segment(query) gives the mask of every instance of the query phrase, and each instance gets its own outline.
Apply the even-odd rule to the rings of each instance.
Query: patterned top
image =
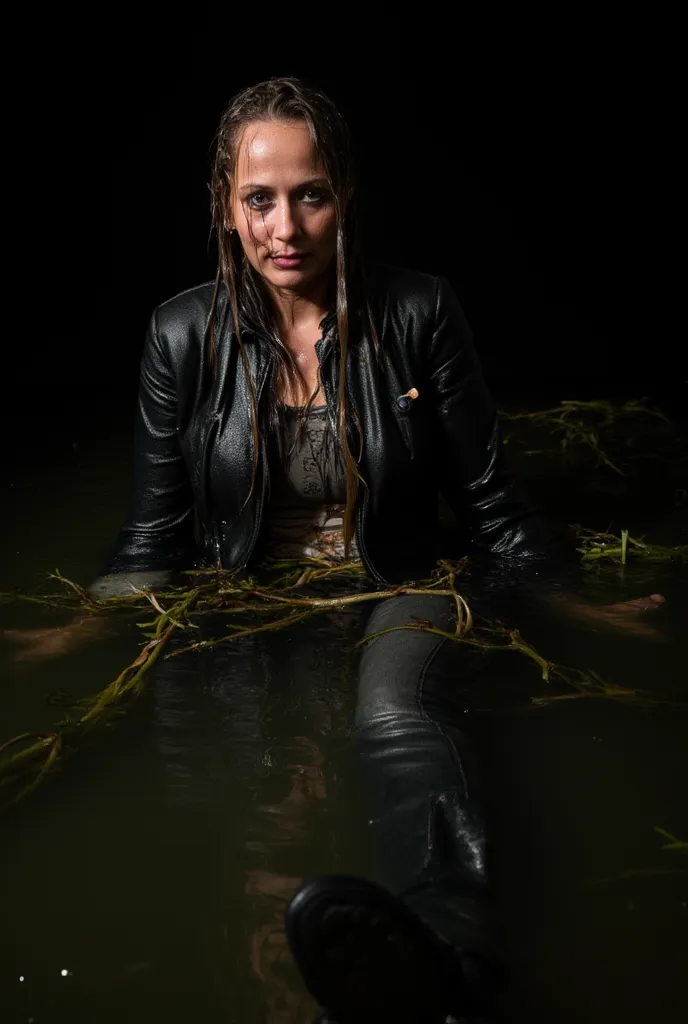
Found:
[[[279,454],[270,465],[270,497],[266,513],[266,535],[267,551],[275,557],[318,557],[336,561],[344,561],[343,520],[346,498],[345,468],[339,444],[328,424],[325,405],[312,407],[302,429],[299,441],[295,444],[298,421],[298,407],[285,405],[285,428],[278,447]],[[349,560],[361,560],[354,536],[350,548]]]

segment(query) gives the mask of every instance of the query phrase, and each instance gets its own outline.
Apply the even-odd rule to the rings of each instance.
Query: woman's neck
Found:
[[[297,332],[319,324],[329,311],[328,298],[328,285],[326,281],[312,288],[306,293],[298,293],[284,289],[271,289],[279,330],[286,333]]]

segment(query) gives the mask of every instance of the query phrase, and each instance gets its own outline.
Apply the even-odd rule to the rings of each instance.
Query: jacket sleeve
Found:
[[[132,490],[128,513],[103,572],[88,588],[96,597],[131,592],[131,585],[165,582],[175,569],[191,567],[194,547],[194,498],[177,433],[177,392],[174,373],[166,346],[159,336],[156,309],[150,321],[141,362],[138,405],[135,424]]]
[[[437,452],[440,489],[460,522],[466,526],[477,553],[516,557],[548,556],[551,552],[551,539],[545,523],[530,504],[510,470],[505,452],[497,411],[484,381],[475,349],[472,333],[455,293],[447,281],[440,277],[437,281],[435,317],[429,355],[429,378],[437,419]]]

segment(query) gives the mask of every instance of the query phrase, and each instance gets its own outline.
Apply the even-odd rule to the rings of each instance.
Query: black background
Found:
[[[6,303],[15,312],[6,334],[5,441],[8,458],[53,458],[105,430],[131,428],[143,336],[153,307],[177,292],[212,277],[215,265],[208,192],[211,141],[223,108],[236,89],[273,75],[294,74],[319,83],[339,105],[352,127],[361,170],[364,223],[371,257],[448,276],[463,303],[492,391],[505,405],[579,397],[650,397],[682,410],[685,382],[680,304],[682,246],[678,90],[671,23],[601,21],[569,10],[555,19],[488,12],[482,25],[434,7],[388,24],[373,25],[347,9],[285,9],[279,18],[263,9],[222,10],[217,16],[185,9],[144,26],[136,16],[96,26],[41,18],[23,34],[9,96],[6,224],[18,224],[16,239],[7,248],[13,268]]]

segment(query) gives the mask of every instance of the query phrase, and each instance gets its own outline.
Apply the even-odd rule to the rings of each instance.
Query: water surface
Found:
[[[145,699],[98,744],[72,758],[63,771],[2,822],[0,997],[3,1022],[137,1024],[159,1019],[175,1024],[308,1024],[317,1012],[291,963],[281,930],[284,906],[303,877],[334,871],[375,875],[375,852],[351,738],[360,616],[352,613],[311,620],[288,633],[250,637],[209,657],[187,656],[159,663]],[[496,879],[507,923],[519,1019],[530,1023],[675,1020],[687,997],[683,975],[688,949],[688,879],[682,854],[664,850],[655,825],[688,839],[685,621],[688,604],[684,574],[676,566],[636,566],[576,583],[592,599],[615,600],[658,591],[666,596],[663,643],[567,627],[534,614],[519,625],[545,656],[649,692],[667,703],[640,708],[609,701],[580,700],[534,708],[529,698],[547,692],[535,666],[513,654],[498,654],[475,682],[464,680],[467,723],[479,739],[493,793]],[[0,586],[36,587],[49,568],[86,583],[96,574],[125,510],[131,435],[116,431],[81,443],[50,467],[16,472],[3,485],[3,524],[8,543]],[[77,696],[97,690],[136,654],[139,637],[132,625],[121,624],[116,636],[49,663],[17,666],[0,647],[2,738],[50,725],[62,714],[45,696],[61,689]],[[630,526],[665,543],[686,543],[685,507],[669,500],[653,504],[635,496]],[[551,509],[601,530],[608,526],[606,496],[594,507],[584,486],[580,509]],[[3,626],[61,622],[59,614],[28,606],[4,606]]]

